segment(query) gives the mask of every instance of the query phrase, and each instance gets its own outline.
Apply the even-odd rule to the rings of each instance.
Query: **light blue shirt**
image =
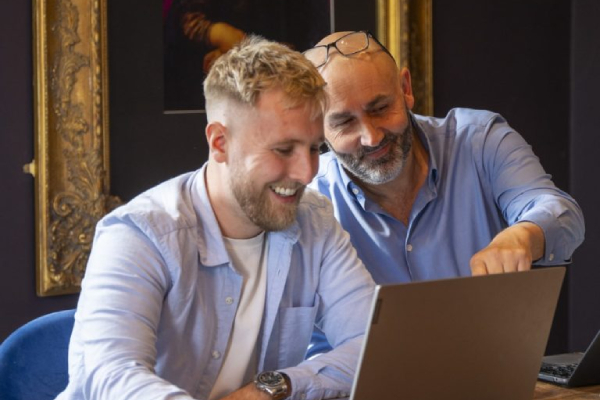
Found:
[[[529,221],[541,227],[545,235],[545,255],[536,263],[543,265],[569,264],[573,251],[584,239],[584,223],[580,208],[568,194],[556,188],[527,143],[500,115],[489,112],[465,109],[454,109],[443,119],[412,115],[418,135],[429,154],[429,167],[427,179],[419,192],[412,208],[407,226],[387,213],[375,202],[368,198],[360,187],[354,183],[331,152],[321,155],[319,172],[311,185],[332,200],[336,217],[350,234],[352,242],[377,283],[393,283],[466,276],[471,274],[469,261],[474,254],[488,245],[494,236],[508,226],[521,221]]]
[[[146,192],[102,219],[98,226],[79,301],[69,352],[70,385],[58,399],[207,399],[222,365],[241,293],[242,279],[232,266],[207,195],[203,168],[166,182]],[[334,219],[329,200],[308,189],[299,205],[297,221],[288,230],[268,233],[267,280],[266,302],[258,342],[259,370],[281,370],[289,376],[293,387],[293,399],[316,399],[347,396],[350,391],[372,299],[373,281],[358,259],[347,234]],[[303,361],[315,322],[324,331],[336,350],[313,361]]]

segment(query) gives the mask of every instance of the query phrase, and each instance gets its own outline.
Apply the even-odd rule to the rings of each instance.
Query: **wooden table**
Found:
[[[574,400],[586,400],[591,399],[600,400],[600,385],[596,386],[583,387],[579,388],[566,388],[548,383],[538,381],[535,389],[534,400],[559,400],[563,399]]]

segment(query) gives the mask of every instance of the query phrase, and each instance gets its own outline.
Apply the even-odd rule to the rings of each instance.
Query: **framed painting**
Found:
[[[56,295],[78,292],[84,273],[96,223],[105,213],[117,204],[118,200],[109,194],[109,173],[107,95],[108,84],[106,58],[106,15],[104,1],[78,0],[35,0],[33,10],[34,42],[34,73],[35,159],[24,168],[35,177],[36,247],[36,293],[41,296]]]
[[[211,65],[216,59],[249,34],[259,35],[271,40],[285,43],[292,48],[302,51],[314,45],[319,40],[332,31],[333,0],[282,1],[278,0],[163,0],[163,32],[164,102],[165,112],[203,112],[204,106],[202,84]]]
[[[203,136],[205,118],[197,91],[191,102],[178,104],[179,100],[168,101],[165,74],[165,27],[168,23],[168,14],[175,2],[132,0],[124,2],[101,0],[33,0],[34,43],[35,159],[23,169],[35,177],[36,228],[36,292],[40,297],[79,292],[97,221],[120,202],[169,177],[196,167],[208,155]],[[363,22],[365,14],[374,17],[366,23],[375,30],[401,65],[410,67],[417,97],[417,112],[431,114],[431,0],[348,0],[334,4],[332,0],[310,0],[306,1],[273,2],[279,4],[294,3],[294,7],[306,6],[306,9],[279,8],[257,28],[243,28],[269,36],[260,29],[279,26],[272,39],[286,41],[301,50],[328,30],[365,29],[352,22],[354,18]],[[291,18],[304,12],[304,18]],[[109,112],[110,116],[110,146],[109,141]]]

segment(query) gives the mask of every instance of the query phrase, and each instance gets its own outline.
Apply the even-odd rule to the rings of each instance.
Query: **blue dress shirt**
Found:
[[[569,263],[572,253],[584,239],[584,223],[580,208],[568,194],[556,188],[527,143],[500,115],[485,111],[465,109],[452,109],[444,119],[412,115],[412,120],[418,134],[429,155],[428,177],[419,192],[411,211],[407,226],[384,211],[378,204],[367,197],[359,186],[355,184],[331,152],[321,155],[319,172],[311,185],[332,200],[336,217],[350,234],[352,242],[361,258],[377,283],[393,283],[467,276],[471,274],[469,261],[474,254],[488,245],[495,235],[508,226],[525,220],[539,225],[545,234],[545,254],[536,264],[557,265]]]
[[[102,219],[98,226],[78,305],[69,353],[70,383],[58,399],[206,399],[218,375],[229,340],[241,292],[242,278],[232,266],[207,194],[203,168],[166,182],[146,192]],[[286,231],[268,233],[267,290],[263,319],[258,341],[259,370],[281,370],[291,378],[294,399],[316,399],[347,396],[350,390],[372,300],[373,281],[358,259],[347,234],[334,219],[330,202],[318,193],[307,190],[299,206],[297,221]],[[313,361],[303,361],[314,324],[324,331],[336,350]]]

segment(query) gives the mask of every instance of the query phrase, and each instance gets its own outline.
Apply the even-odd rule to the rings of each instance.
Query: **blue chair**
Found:
[[[66,388],[68,381],[68,346],[74,323],[74,317],[75,309],[56,312],[42,316],[31,321],[14,331],[0,346],[0,397],[4,400],[49,400],[53,399]]]

